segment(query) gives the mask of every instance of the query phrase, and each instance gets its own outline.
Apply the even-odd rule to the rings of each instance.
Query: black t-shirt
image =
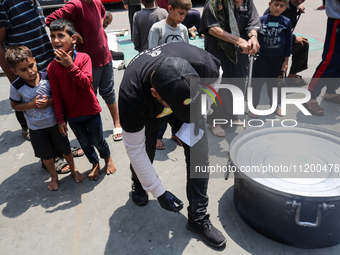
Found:
[[[163,117],[164,106],[153,97],[150,90],[151,88],[150,80],[151,74],[159,63],[167,57],[179,57],[187,60],[196,71],[201,78],[217,78],[219,74],[220,61],[209,53],[195,46],[181,42],[171,42],[173,43],[164,44],[149,50],[144,51],[131,60],[124,74],[120,87],[118,99],[120,120],[122,127],[126,132],[137,132],[144,128],[145,118],[156,118]]]

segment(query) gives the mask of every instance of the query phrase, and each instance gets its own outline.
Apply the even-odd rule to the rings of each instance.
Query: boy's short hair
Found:
[[[276,2],[284,2],[286,5],[287,7],[289,5],[289,1],[291,0],[271,0],[271,3]]]
[[[15,68],[18,63],[23,61],[26,60],[26,62],[29,58],[33,58],[33,56],[31,50],[27,47],[23,45],[14,45],[7,49],[6,53],[5,54],[5,58],[7,62],[11,68]]]
[[[142,0],[144,3],[148,4],[152,4],[156,1],[154,0]]]
[[[179,8],[182,9],[189,10],[193,7],[192,6],[191,0],[169,0],[168,5],[172,6],[173,9]]]
[[[72,22],[68,20],[64,19],[58,19],[53,21],[52,21],[49,28],[51,32],[52,31],[61,31],[59,30],[65,31],[71,36],[77,33],[74,26]]]
[[[105,18],[107,19],[111,17],[112,15],[110,11],[105,11]]]

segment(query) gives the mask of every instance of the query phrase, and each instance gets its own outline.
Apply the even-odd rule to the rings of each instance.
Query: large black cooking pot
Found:
[[[310,125],[300,125],[292,128],[266,126],[262,128],[253,128],[239,134],[231,143],[229,163],[233,168],[235,178],[234,193],[234,202],[238,213],[242,219],[258,232],[272,239],[292,246],[308,248],[318,248],[331,246],[340,243],[340,134],[332,131]],[[270,164],[278,170],[269,173],[257,172],[250,170],[249,166],[257,166],[259,170],[261,165],[269,168]],[[283,174],[283,170],[289,171]]]

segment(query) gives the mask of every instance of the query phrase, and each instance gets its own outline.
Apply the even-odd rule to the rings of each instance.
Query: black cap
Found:
[[[170,107],[177,118],[181,121],[186,123],[195,122],[200,117],[200,99],[199,95],[200,91],[200,87],[198,82],[190,82],[190,78],[199,78],[199,76],[192,66],[184,59],[175,57],[168,57],[157,66],[152,77],[152,83],[157,92],[161,97]]]

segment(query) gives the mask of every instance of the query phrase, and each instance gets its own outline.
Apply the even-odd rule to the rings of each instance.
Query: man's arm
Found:
[[[247,41],[242,38],[227,32],[221,28],[219,27],[210,27],[208,31],[210,35],[214,36],[215,37],[238,46],[242,49],[242,53],[245,54],[249,54],[248,49],[248,45]]]
[[[151,192],[154,197],[158,197],[162,195],[166,191],[164,187],[162,186],[161,181],[152,165],[150,160],[146,152],[145,145],[145,127],[139,131],[134,133],[130,133],[122,130],[123,141],[125,145],[126,151],[130,159],[130,161],[143,187],[147,192]]]
[[[17,79],[17,75],[14,74],[10,69],[10,67],[5,59],[5,49],[3,48],[3,44],[5,40],[6,36],[7,29],[6,27],[2,27],[1,29],[0,27],[0,65],[2,69],[6,75],[11,84],[12,83]]]
[[[47,15],[46,22],[46,26],[49,27],[51,22],[58,19],[66,19],[71,21],[72,22],[73,22],[72,18],[76,19],[78,17],[73,17],[74,13],[74,11],[73,10],[77,7],[72,3],[74,2],[69,2],[66,4],[61,8],[57,10],[56,10],[48,16]]]

